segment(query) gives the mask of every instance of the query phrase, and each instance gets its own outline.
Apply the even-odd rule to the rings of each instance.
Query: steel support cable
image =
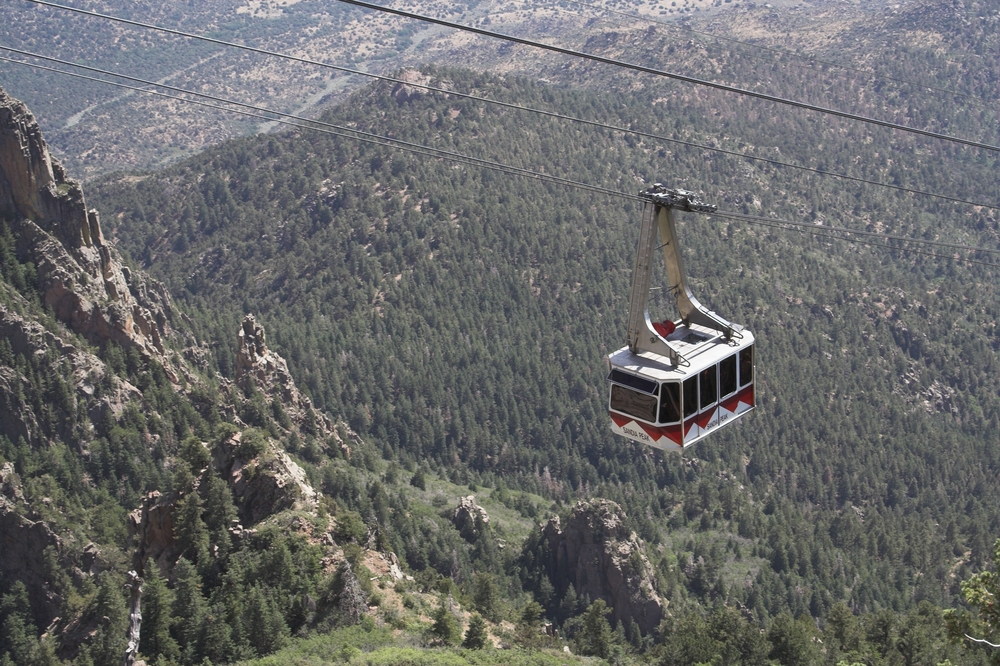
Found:
[[[1000,210],[1000,205],[974,201],[885,183],[825,170],[724,149],[598,122],[479,96],[344,67],[310,59],[213,38],[81,9],[42,0],[26,0],[33,3],[134,26],[248,51],[348,73],[464,98],[614,131],[618,131],[657,140],[715,152],[741,158],[838,178],[913,194],[937,198],[951,202]],[[20,54],[104,73],[105,71],[1,45],[0,48]]]
[[[839,233],[878,238],[885,240],[928,245],[963,251],[1000,255],[1000,249],[992,249],[954,243],[943,242],[861,230],[857,230],[840,227],[834,227],[767,217],[724,211],[716,211],[710,215],[731,219],[757,222],[778,223],[808,230]]]
[[[397,147],[403,150],[433,157],[458,161],[471,166],[478,166],[597,193],[637,201],[641,200],[638,196],[574,180],[450,151],[425,146],[352,128],[300,117],[240,102],[150,81],[108,72],[108,74],[137,82],[240,107],[250,110],[233,109],[98,78],[7,58],[0,56],[0,60],[140,92],[278,123],[284,124],[303,129],[317,131],[347,138],[356,139],[388,147]]]
[[[0,56],[2,61],[52,72],[182,102],[287,125],[298,129],[309,130],[437,158],[448,159],[471,166],[491,169],[512,175],[516,175],[637,202],[645,200],[636,195],[546,174],[483,159],[419,145],[350,128],[311,120],[202,93],[188,91],[164,84],[139,80],[148,85],[162,87],[223,103],[245,108],[234,109],[112,81]],[[912,242],[971,251],[1000,254],[1000,250],[983,248],[833,227],[818,227],[817,225],[736,213],[717,211],[708,215],[792,231],[798,230],[829,238],[889,249],[919,253],[953,260],[990,266],[1000,266],[992,263],[915,250],[896,248],[882,244],[848,238],[818,231],[863,235],[905,242]],[[300,121],[296,122],[272,116],[282,116]],[[122,78],[137,79],[111,73]]]
[[[1000,205],[971,201],[896,185],[890,185],[824,170],[787,163],[765,157],[757,157],[722,148],[718,148],[649,133],[583,119],[551,112],[528,108],[505,102],[497,102],[499,104],[558,118],[577,122],[614,131],[625,132],[638,136],[675,143],[693,148],[701,148],[718,152],[727,155],[759,161],[780,166],[784,166],[870,185],[875,185],[913,194],[918,194],[948,201],[999,210]],[[154,85],[186,94],[212,97],[202,93],[194,92],[173,86],[154,82],[87,65],[82,65],[62,59],[0,45],[0,50],[9,51],[17,54],[70,66],[108,76],[113,76],[148,85]],[[289,117],[304,121],[307,119],[289,115]],[[226,100],[232,105],[242,103]],[[481,98],[474,98],[483,101],[491,101]],[[443,93],[448,91],[435,88]],[[280,115],[276,110],[270,112]],[[311,120],[307,122],[319,122]]]
[[[806,110],[956,143],[1000,153],[1000,146],[994,145],[898,124],[857,114],[763,93],[637,64],[536,41],[424,15],[415,12],[387,7],[362,0],[338,0],[343,3],[379,11],[524,45],[561,54],[645,73],[746,96]],[[27,0],[31,2],[42,2],[42,0]]]
[[[874,242],[817,232],[812,230],[782,225],[780,220],[776,220],[774,224],[759,220],[747,219],[747,223],[778,229],[784,231],[806,233],[817,237],[880,248],[890,252],[903,252],[922,255],[964,263],[980,265],[995,268],[1000,268],[1000,262],[992,262],[953,256],[917,249],[905,248]],[[722,217],[728,217],[732,219],[744,219],[737,216],[732,216],[713,214]]]
[[[401,16],[550,51],[601,63],[734,93],[807,110],[907,132],[1000,153],[1000,146],[993,145],[902,125],[895,123],[754,91],[636,64],[578,51],[449,21],[403,10],[386,7],[361,0],[338,0],[344,3]],[[141,27],[160,30],[180,36],[191,37],[196,36],[176,30],[162,28],[130,20],[80,9],[43,0],[25,0],[32,3]],[[278,54],[251,47],[246,48],[255,52],[271,55]],[[230,45],[214,38],[203,38],[214,43]],[[303,62],[318,63],[299,58]]]
[[[875,72],[782,49],[744,41],[733,38],[695,30],[684,26],[650,17],[596,5],[578,0],[558,0],[560,1],[632,19],[661,25],[679,31],[774,53],[853,72],[872,80],[887,80],[941,93],[966,98],[985,105],[996,105],[1000,100],[991,100],[978,96],[885,75]]]

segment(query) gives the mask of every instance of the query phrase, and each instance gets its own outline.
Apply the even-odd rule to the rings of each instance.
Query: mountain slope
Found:
[[[839,598],[858,610],[910,607],[921,599],[952,605],[964,570],[982,566],[1000,522],[994,503],[997,451],[992,435],[1000,417],[997,386],[996,277],[991,269],[917,255],[875,252],[863,246],[786,234],[744,223],[685,219],[681,236],[697,293],[713,308],[758,335],[759,410],[752,418],[680,457],[654,454],[609,435],[604,404],[604,354],[620,346],[639,210],[635,206],[533,180],[513,178],[316,134],[297,133],[235,142],[152,177],[106,180],[96,187],[104,207],[118,214],[114,233],[125,248],[178,291],[204,337],[217,340],[215,362],[224,374],[231,371],[231,354],[217,330],[249,309],[260,315],[317,404],[352,423],[405,465],[426,461],[454,480],[493,484],[496,479],[561,500],[594,494],[619,500],[645,538],[666,544],[673,558],[712,561],[707,570],[664,567],[678,595],[706,601],[720,594],[747,605],[761,621],[785,610],[822,617]],[[823,219],[854,218],[910,235],[937,234],[945,206],[873,191],[860,195],[837,182],[729,162],[664,145],[569,126],[455,99],[404,95],[376,85],[329,114],[326,120],[629,191],[653,180],[704,190],[707,201],[792,216],[803,206]],[[682,116],[695,133],[711,121],[697,112],[698,98],[671,98],[651,107],[644,94],[616,97],[559,91],[509,77],[504,81],[468,72],[427,70],[434,80],[620,124],[637,117],[664,128]],[[949,237],[991,244],[998,229],[992,210],[949,215]],[[852,145],[834,142],[825,154],[847,164]]]

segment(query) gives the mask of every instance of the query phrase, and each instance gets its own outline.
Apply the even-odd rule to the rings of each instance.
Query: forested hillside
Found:
[[[123,249],[173,288],[203,338],[213,341],[213,363],[225,375],[233,372],[233,351],[227,330],[247,312],[257,313],[317,405],[350,422],[389,457],[410,468],[423,464],[458,483],[505,484],[560,502],[600,495],[620,502],[643,537],[662,546],[661,574],[674,609],[721,600],[743,606],[763,625],[784,613],[823,620],[841,600],[856,612],[909,611],[925,600],[939,607],[957,604],[958,582],[985,564],[1000,522],[997,506],[998,359],[996,270],[941,258],[885,251],[732,221],[684,217],[681,236],[697,294],[715,310],[755,331],[758,342],[759,408],[753,417],[682,456],[664,456],[610,436],[606,420],[603,355],[620,346],[640,208],[605,197],[314,133],[239,140],[154,176],[107,178],[93,190]],[[617,133],[596,131],[458,99],[399,94],[376,85],[326,115],[325,120],[630,192],[653,180],[696,189],[721,207],[995,246],[997,214],[746,163]],[[707,141],[715,119],[699,96],[661,96],[654,88],[612,97],[457,71],[425,70],[437,82],[619,125],[638,123],[656,132]],[[763,125],[757,111],[712,101],[736,137],[744,126],[777,143],[784,160],[850,165],[859,149],[835,125],[821,126],[799,115]],[[938,189],[937,167],[960,158],[949,148],[920,149],[921,169],[876,144],[857,168],[910,186]],[[967,197],[996,194],[988,157],[975,157],[961,176]]]
[[[1000,531],[1000,329],[996,254],[860,236],[853,242],[819,235],[829,226],[1000,249],[996,153],[501,43],[413,31],[365,13],[306,1],[290,6],[225,1],[241,19],[222,23],[208,7],[158,6],[150,18],[280,47],[291,34],[303,50],[370,61],[433,54],[438,64],[394,72],[406,80],[547,111],[546,116],[408,85],[366,86],[324,114],[323,122],[498,163],[493,169],[304,128],[228,141],[183,105],[108,99],[78,83],[45,100],[44,115],[66,122],[84,100],[94,121],[61,137],[92,174],[134,149],[137,164],[151,164],[199,145],[219,144],[166,170],[109,174],[82,189],[50,155],[28,110],[0,92],[0,664],[120,663],[128,617],[123,584],[131,567],[146,579],[140,654],[155,666],[234,663],[579,663],[594,656],[615,664],[985,664],[995,651],[962,635],[1000,642],[1000,633],[967,614],[961,582],[971,580],[987,620]],[[815,62],[621,15],[589,19],[559,8],[467,3],[462,20],[534,34],[595,53],[997,145],[997,4],[990,2],[713,7],[686,1],[658,12],[710,15],[695,26],[823,57]],[[677,214],[692,289],[702,302],[756,335],[757,411],[679,455],[665,455],[610,434],[605,356],[622,346],[641,207],[630,195],[655,182],[698,191],[704,201],[757,219]],[[92,57],[207,87],[206,67],[238,89],[240,71],[254,81],[252,99],[298,105],[289,65],[260,67],[252,61],[104,26],[98,36],[121,47]],[[82,54],[68,18],[47,23],[35,11],[17,38]],[[662,268],[656,267],[653,317],[673,316]],[[793,168],[787,163],[893,185],[892,189]],[[553,181],[549,176],[606,188],[620,197]],[[51,85],[24,77],[16,82],[41,96]],[[333,80],[309,82],[309,105]],[[654,12],[653,4],[619,3],[618,8]],[[457,61],[505,75],[444,66]],[[895,80],[864,75],[869,65]]]

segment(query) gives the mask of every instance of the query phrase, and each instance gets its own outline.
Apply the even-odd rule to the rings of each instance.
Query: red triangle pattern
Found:
[[[751,384],[732,396],[724,400],[721,404],[722,408],[732,413],[736,412],[739,402],[750,406],[754,405],[754,384]]]
[[[676,444],[680,445],[682,441],[681,428],[679,424],[671,426],[659,427],[651,425],[624,415],[608,411],[613,422],[621,429],[631,422],[633,422],[655,441],[662,437],[666,437]]]
[[[626,416],[612,412],[609,412],[611,418],[616,425],[620,428],[624,427],[624,426],[634,419],[630,417]]]
[[[717,408],[697,416],[693,419],[696,424],[702,429],[706,428],[708,424],[717,411]]]

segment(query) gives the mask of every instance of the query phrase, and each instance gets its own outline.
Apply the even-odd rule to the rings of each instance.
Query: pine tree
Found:
[[[561,623],[577,615],[579,601],[573,584],[571,582],[565,594],[560,602],[557,615]]]
[[[278,607],[273,594],[266,594],[257,586],[253,586],[249,592],[246,606],[248,635],[249,641],[258,655],[262,656],[270,653],[278,649],[283,645],[289,634],[288,628]]]
[[[8,659],[13,664],[23,664],[30,663],[37,648],[36,629],[32,621],[29,599],[26,587],[22,581],[17,580],[11,590],[0,599],[0,659]]]
[[[203,520],[208,530],[211,544],[218,548],[219,557],[224,557],[229,551],[231,547],[231,537],[229,532],[232,522],[237,516],[237,511],[228,484],[221,478],[213,474],[207,474],[202,491],[204,495],[205,507]]]
[[[202,516],[203,510],[203,502],[198,492],[191,491],[177,502],[175,510],[175,532],[178,549],[182,557],[202,568],[207,567],[210,561],[209,540],[209,533]]]
[[[101,619],[101,623],[91,643],[91,654],[96,664],[111,664],[119,662],[124,654],[127,643],[126,633],[128,620],[128,613],[121,580],[110,572],[105,572],[101,576],[97,594],[94,604],[94,615]]]
[[[169,659],[176,659],[180,652],[177,642],[169,633],[174,621],[172,613],[175,596],[173,591],[168,588],[155,562],[149,561],[146,567],[145,585],[142,600],[142,625],[140,637],[140,652],[146,655],[157,656]]]
[[[433,623],[431,629],[432,635],[439,641],[447,645],[455,645],[461,636],[461,628],[451,608],[452,603],[450,595],[441,595],[439,606],[435,611],[433,615]]]
[[[182,661],[189,664],[194,662],[199,654],[206,606],[205,600],[201,592],[200,578],[195,567],[183,556],[174,567],[175,585],[175,597],[173,607],[173,615],[177,620],[173,627],[175,636],[181,649]]]
[[[462,645],[462,647],[469,649],[479,650],[484,648],[488,640],[488,633],[485,620],[479,613],[473,613],[470,620]]]
[[[614,642],[613,633],[609,624],[605,618],[605,614],[609,612],[606,603],[603,599],[599,599],[590,605],[583,618],[583,630],[580,638],[581,650],[584,655],[596,656],[606,660],[610,655]]]
[[[479,613],[492,622],[497,623],[502,620],[502,608],[499,589],[493,575],[486,573],[478,573],[475,578],[473,584],[473,602]]]

